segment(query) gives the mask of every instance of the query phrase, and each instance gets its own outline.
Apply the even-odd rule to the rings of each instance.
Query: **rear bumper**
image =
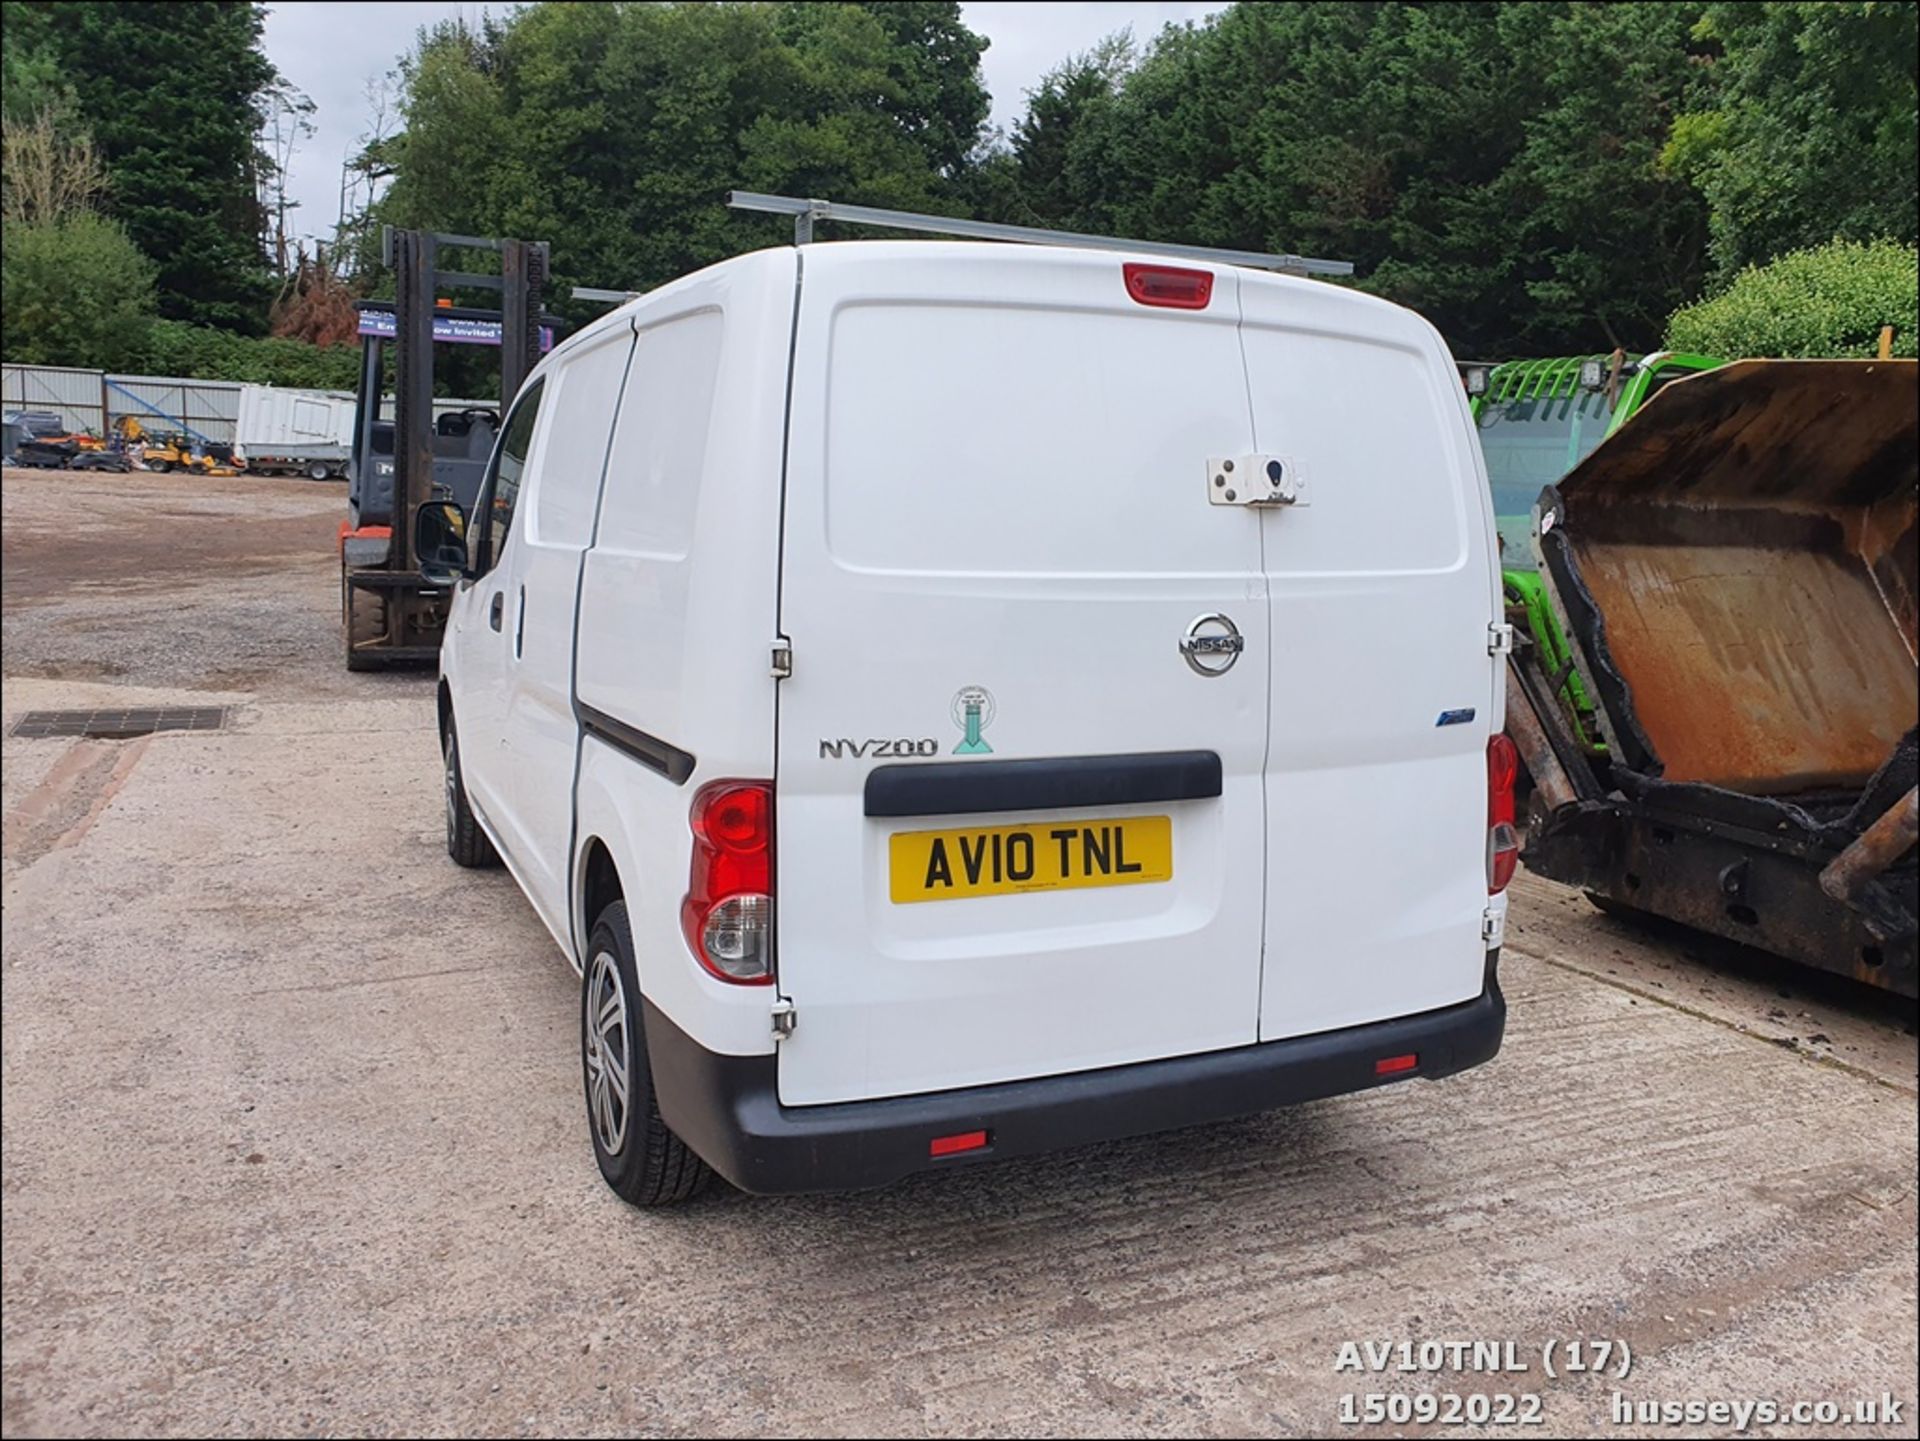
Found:
[[[770,1194],[859,1189],[884,1185],[913,1172],[1057,1150],[1237,1117],[1416,1077],[1439,1078],[1490,1060],[1500,1048],[1507,1008],[1497,983],[1492,953],[1484,992],[1472,1001],[1444,1009],[1324,1034],[1087,1072],[891,1099],[788,1108],[777,1101],[776,1056],[729,1056],[706,1051],[649,1003],[643,1003],[647,1044],[658,1102],[665,1122],[731,1184],[749,1193]],[[935,1159],[928,1152],[933,1138],[978,1130],[989,1133],[986,1148]],[[1387,1076],[1375,1074],[1378,1059],[1416,1053],[1417,1068]]]

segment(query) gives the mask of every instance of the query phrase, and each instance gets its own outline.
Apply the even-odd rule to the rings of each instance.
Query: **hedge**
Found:
[[[354,391],[358,382],[361,350],[355,344],[321,348],[294,339],[246,337],[178,321],[158,321],[150,329],[141,368],[154,375],[251,382],[287,387]]]
[[[1884,240],[1866,243],[1840,241],[1780,256],[1764,266],[1748,266],[1721,293],[1676,311],[1668,322],[1667,348],[1728,357],[1850,358],[1876,356],[1882,326],[1893,325],[1895,356],[1916,357],[1920,330],[1920,248]]]

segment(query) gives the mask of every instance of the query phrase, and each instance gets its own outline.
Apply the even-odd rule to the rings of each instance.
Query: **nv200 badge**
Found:
[[[871,738],[857,740],[845,737],[834,739],[822,738],[819,742],[819,759],[903,758],[930,757],[939,754],[941,744],[934,737],[889,739]]]

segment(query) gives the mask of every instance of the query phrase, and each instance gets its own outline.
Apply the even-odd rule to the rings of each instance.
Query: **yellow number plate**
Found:
[[[1040,822],[1010,826],[896,833],[890,837],[890,896],[897,904],[1013,893],[1168,881],[1173,873],[1171,823],[1166,815],[1086,821]]]

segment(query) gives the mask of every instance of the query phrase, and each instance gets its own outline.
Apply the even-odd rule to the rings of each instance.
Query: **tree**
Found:
[[[19,0],[6,0],[0,8],[0,96],[0,111],[7,120],[20,121],[61,113],[72,101],[72,93],[62,77],[60,63],[48,35],[44,7]]]
[[[399,75],[391,72],[368,82],[365,87],[367,124],[356,137],[355,146],[342,163],[339,213],[328,258],[335,273],[355,284],[374,274],[378,266],[378,220],[375,213],[384,192],[397,172],[395,134],[398,124]]]
[[[533,5],[475,26],[453,21],[423,33],[400,67],[402,132],[383,141],[368,167],[391,168],[392,182],[375,207],[375,218],[407,226],[548,240],[553,245],[556,298],[572,283],[643,288],[788,233],[784,224],[734,215],[722,203],[729,189],[777,190],[921,210],[963,211],[968,204],[969,162],[988,108],[977,65],[986,42],[960,24],[957,4],[819,4]]]
[[[76,214],[96,212],[109,187],[109,179],[89,136],[69,130],[50,109],[31,117],[0,122],[0,212],[6,220],[28,224],[54,223]]]
[[[995,218],[1028,225],[1068,227],[1082,220],[1084,186],[1071,171],[1080,137],[1113,102],[1138,56],[1130,32],[1123,31],[1104,39],[1086,53],[1072,56],[1046,75],[1028,97],[1027,111],[1015,125],[1009,154],[1014,178],[1010,203],[1003,203]]]
[[[1495,186],[1503,213],[1512,219],[1499,238],[1539,315],[1575,343],[1596,334],[1606,348],[1646,349],[1673,308],[1696,294],[1704,268],[1708,220],[1706,203],[1694,188],[1659,164],[1674,113],[1692,88],[1697,68],[1687,46],[1696,7],[1664,3],[1577,5],[1541,13],[1506,5],[1498,16],[1503,51],[1538,86],[1519,149]]]
[[[278,76],[260,47],[263,9],[259,4],[188,0],[173,3],[82,3],[62,1],[19,7],[35,12],[35,32],[74,91],[79,117],[91,131],[112,177],[111,212],[157,267],[162,314],[255,333],[263,327],[274,287],[262,254],[262,215],[256,187],[260,164],[256,140],[264,103]],[[10,6],[6,26],[11,33],[16,15]]]
[[[1870,357],[1876,354],[1882,326],[1895,328],[1894,354],[1911,358],[1920,352],[1920,248],[1887,241],[1865,244],[1841,241],[1781,256],[1764,267],[1748,267],[1718,294],[1675,312],[1668,326],[1668,347],[1730,357]]]
[[[1778,3],[1712,3],[1695,29],[1701,45],[1721,52],[1709,67],[1703,102],[1678,118],[1664,156],[1668,169],[1697,183],[1711,208],[1712,256],[1723,280],[1747,265],[1834,238],[1916,240],[1920,184],[1920,7],[1911,0],[1849,0],[1845,3]]]
[[[269,232],[268,248],[283,295],[295,269],[295,258],[288,230],[289,215],[300,205],[288,193],[287,182],[293,158],[301,143],[316,133],[311,117],[317,107],[309,97],[283,80],[278,80],[261,96],[262,120],[256,157],[258,162],[259,201]]]
[[[1010,138],[983,145],[982,49],[952,3],[530,5],[503,18],[427,31],[402,65],[404,131],[369,146],[365,173],[394,175],[374,216],[397,223],[550,239],[560,281],[644,287],[786,233],[784,223],[728,215],[719,200],[737,186],[1159,240],[1350,259],[1357,286],[1422,310],[1461,352],[1490,357],[1654,346],[1667,316],[1699,293],[1708,274],[1832,237],[1915,239],[1915,0],[1729,4],[1716,0],[1426,4],[1395,0],[1232,5],[1202,23],[1168,27],[1142,47],[1123,34],[1059,66],[1036,88]]]
[[[1003,162],[988,165],[989,201],[1004,218],[1232,248],[1317,254],[1354,262],[1357,285],[1423,310],[1462,351],[1493,355],[1650,344],[1667,313],[1697,290],[1704,264],[1705,204],[1685,179],[1661,172],[1659,158],[1674,114],[1699,84],[1688,34],[1700,5],[1464,4],[1369,3],[1237,5],[1199,25],[1168,28],[1138,55],[1112,47],[1058,69],[1035,91]]]
[[[358,317],[352,290],[335,269],[330,252],[323,246],[311,258],[302,245],[296,246],[293,266],[287,281],[275,303],[272,320],[272,333],[275,338],[294,339],[319,347],[353,346],[358,344]]]
[[[110,182],[87,136],[69,132],[51,110],[30,119],[0,119],[0,351],[17,363],[113,367],[140,353],[155,311],[153,268],[118,225],[96,213]]]
[[[142,353],[154,308],[153,268],[118,225],[100,216],[85,211],[60,219],[34,222],[4,221],[4,258],[0,260],[0,347],[11,362],[117,368]]]
[[[989,43],[962,23],[960,5],[946,0],[867,0],[858,7],[879,20],[887,41],[886,67],[891,87],[881,103],[882,112],[924,151],[937,173],[950,180],[962,175],[990,113],[990,98],[979,75],[979,62]]]

